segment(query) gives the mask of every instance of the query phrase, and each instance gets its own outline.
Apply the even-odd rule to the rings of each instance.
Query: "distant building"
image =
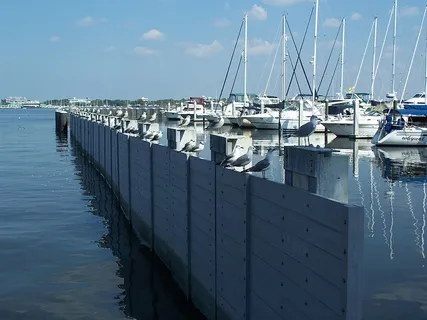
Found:
[[[147,102],[148,100],[148,98],[144,97],[142,97],[139,99],[143,101],[141,102]]]
[[[69,99],[69,104],[71,105],[75,104],[82,105],[87,105],[91,104],[91,100],[88,98],[81,99],[73,97]]]
[[[36,108],[40,107],[40,101],[36,100],[29,100],[25,97],[8,97],[4,99],[7,106],[21,108]]]

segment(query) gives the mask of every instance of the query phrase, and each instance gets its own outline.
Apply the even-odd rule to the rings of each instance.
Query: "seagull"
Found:
[[[146,114],[145,110],[139,118],[140,121],[145,121],[147,118],[147,112]]]
[[[108,114],[108,116],[112,116],[113,114],[112,110],[110,110]]]
[[[123,116],[123,111],[121,110],[117,110],[116,112],[116,116],[120,118],[124,117]]]
[[[162,131],[156,131],[153,136],[151,140],[152,141],[160,140],[162,136]]]
[[[218,119],[218,117],[215,118],[215,120],[210,121],[207,127],[208,128],[221,128],[224,124],[225,120],[224,119],[220,114]]]
[[[186,152],[190,150],[196,146],[196,141],[193,139],[192,139],[188,141],[180,151],[182,151]]]
[[[226,157],[221,161],[220,166],[224,166],[224,167],[228,165],[232,162],[236,160],[240,155],[240,149],[243,149],[243,147],[238,144],[236,144],[233,150],[230,154],[226,155]]]
[[[150,122],[154,122],[156,120],[157,116],[157,112],[154,112],[151,116],[149,120]]]
[[[191,120],[191,119],[190,115],[188,115],[179,123],[178,127],[180,128],[187,127],[189,124]]]
[[[252,146],[249,146],[247,152],[239,157],[237,159],[230,163],[230,166],[235,167],[243,167],[244,170],[246,168],[244,167],[250,163],[251,163],[252,160],[253,150],[256,148]]]
[[[307,138],[309,145],[309,136],[313,134],[319,121],[317,116],[316,115],[312,115],[309,122],[308,122],[304,124],[293,133],[289,135],[284,136],[288,138],[291,137],[303,137]]]
[[[149,131],[146,131],[143,135],[144,139],[150,140],[154,135],[154,132],[147,130]]]
[[[203,150],[204,148],[205,141],[204,143],[204,141],[200,141],[198,145],[196,146],[195,146],[188,151],[191,152],[199,152]]]
[[[129,114],[127,110],[126,110],[123,116],[124,118],[128,118],[129,116]]]
[[[264,159],[263,159],[258,162],[253,166],[249,168],[242,171],[243,172],[262,172],[262,176],[265,180],[265,171],[269,169],[270,169],[272,154],[273,153],[275,149],[269,149]]]

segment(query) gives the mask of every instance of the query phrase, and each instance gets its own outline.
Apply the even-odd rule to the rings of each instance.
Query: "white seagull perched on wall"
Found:
[[[211,128],[221,128],[224,124],[225,120],[224,119],[220,114],[219,116],[214,119],[215,120],[210,121],[206,129]]]
[[[196,147],[196,141],[194,139],[190,139],[184,146],[180,151],[188,152],[189,151],[195,147]]]
[[[151,137],[153,137],[155,133],[152,131],[149,130],[145,133],[144,138],[144,139],[149,140],[153,138]]]
[[[188,151],[190,152],[199,152],[203,150],[205,145],[205,142],[204,141],[200,141],[198,145],[196,146],[195,146]]]
[[[191,119],[190,115],[188,115],[183,119],[181,120],[178,126],[180,128],[187,127],[189,124],[191,120]]]
[[[265,180],[265,170],[266,172],[269,168],[270,169],[272,157],[272,153],[276,150],[272,148],[270,149],[269,149],[264,159],[263,159],[258,162],[253,166],[249,168],[242,171],[243,172],[262,172],[262,176]]]
[[[154,112],[151,116],[149,120],[149,122],[154,122],[156,120],[157,116],[157,112]]]
[[[230,164],[231,167],[243,167],[243,170],[252,160],[253,150],[256,148],[252,146],[249,146],[246,153],[242,155],[232,162]]]
[[[302,137],[307,138],[308,144],[310,144],[309,137],[309,136],[313,134],[319,121],[318,117],[316,115],[312,115],[309,122],[308,122],[304,124],[293,133],[288,135],[283,136],[288,138],[291,137]]]
[[[147,113],[144,111],[141,116],[140,116],[138,120],[143,121],[145,121],[147,118]]]
[[[220,166],[224,166],[224,167],[228,165],[232,162],[236,160],[240,155],[240,150],[244,148],[238,144],[236,144],[233,150],[230,154],[226,155],[226,157],[221,161]]]
[[[156,131],[156,133],[155,131],[151,141],[156,141],[160,140],[163,134],[162,135],[162,131]]]

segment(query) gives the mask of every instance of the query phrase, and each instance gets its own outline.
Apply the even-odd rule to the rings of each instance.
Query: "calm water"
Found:
[[[126,317],[140,319],[188,319],[192,313],[195,320],[201,317],[191,310],[163,267],[133,235],[126,220],[119,214],[118,207],[109,190],[98,175],[70,145],[66,137],[56,137],[54,130],[54,110],[0,110],[0,284],[0,319],[126,319]]]
[[[66,138],[54,136],[54,110],[0,110],[0,245],[0,319],[121,319],[127,316],[139,319],[187,319],[192,312],[172,282],[167,272],[133,236],[125,219],[120,215],[110,191],[97,174],[70,145]],[[359,157],[349,159],[349,202],[365,205],[365,248],[364,265],[365,319],[427,319],[427,287],[424,252],[427,191],[427,149],[385,149],[372,151],[369,142],[359,142]],[[262,157],[268,146],[277,146],[279,142],[276,132],[244,132],[252,137],[254,145],[259,146],[254,161]],[[352,153],[353,144],[345,139],[334,139],[330,136],[328,146]],[[268,174],[268,178],[279,181],[283,180],[282,159],[278,155],[274,160],[274,168]],[[311,140],[316,144],[324,144],[324,135],[318,135]],[[209,158],[209,143],[200,156]],[[205,139],[208,135],[199,128],[198,139]]]

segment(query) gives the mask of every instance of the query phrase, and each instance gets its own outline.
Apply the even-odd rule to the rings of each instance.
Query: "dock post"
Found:
[[[341,202],[348,203],[348,156],[334,153],[332,149],[326,148],[291,146],[285,146],[284,151],[285,184]]]
[[[63,110],[56,110],[55,113],[55,122],[56,132],[64,133],[67,132],[69,119],[69,113]]]
[[[299,100],[299,107],[298,112],[299,110],[298,116],[299,114],[298,119],[298,127],[301,127],[303,124],[303,114],[304,102],[301,98],[301,100]]]
[[[359,138],[359,111],[360,113],[359,106],[359,101],[358,99],[354,99],[353,102],[353,110],[354,108],[353,117],[353,133],[350,137],[350,138],[355,139]]]

